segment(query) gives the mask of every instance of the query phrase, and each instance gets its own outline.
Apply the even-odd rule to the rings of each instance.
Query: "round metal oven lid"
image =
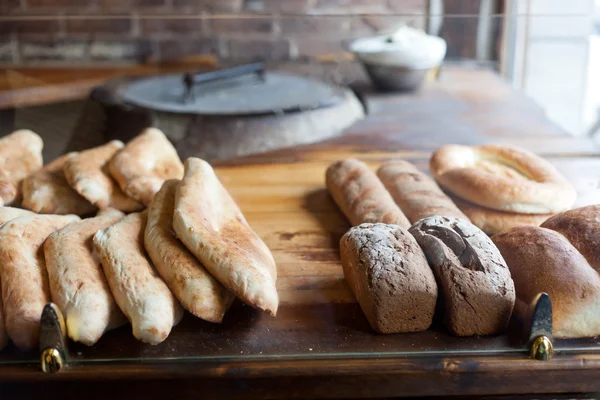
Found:
[[[255,76],[242,76],[225,80],[199,84],[193,87],[193,95],[186,100],[184,85],[181,74],[171,74],[136,80],[121,93],[125,102],[138,106],[166,112],[208,115],[255,115],[310,110],[331,106],[343,100],[343,89],[320,81],[289,74],[274,72],[266,72],[262,80]]]

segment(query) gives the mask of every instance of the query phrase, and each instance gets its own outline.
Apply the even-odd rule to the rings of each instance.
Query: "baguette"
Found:
[[[454,217],[468,221],[470,220],[439,187],[433,179],[421,172],[411,163],[401,160],[386,163],[379,168],[377,175],[402,211],[413,224],[426,217],[437,215],[441,216]]]
[[[211,166],[204,161],[197,158],[189,158],[185,163],[185,174],[176,191],[173,227],[180,240],[211,274],[245,303],[265,311],[274,316],[277,310],[279,301],[276,288],[277,270],[272,254],[266,245],[249,225],[238,206],[216,176]]]
[[[50,302],[50,294],[46,269],[42,248],[43,243],[50,234],[71,222],[78,221],[79,217],[71,215],[66,216],[50,215],[34,215],[15,218],[0,227],[0,280],[2,284],[2,294],[6,328],[9,336],[14,344],[21,349],[28,350],[36,346],[39,341],[40,318],[45,305]]]
[[[335,202],[354,227],[363,223],[382,223],[398,225],[406,229],[410,228],[410,223],[375,174],[361,161],[354,159],[338,160],[326,170],[326,185]]]
[[[133,213],[123,218],[112,226],[98,231],[94,236],[93,242],[100,258],[107,281],[115,299],[121,310],[131,323],[134,336],[141,341],[154,345],[159,344],[167,338],[173,326],[179,322],[183,314],[183,309],[147,258],[144,249],[144,235],[147,219],[147,211],[139,213]]]
[[[236,297],[216,280],[176,237],[173,231],[173,216],[175,200],[175,195],[179,180],[167,180],[156,194],[148,210],[148,221],[145,231],[144,244],[150,258],[161,276],[182,305],[186,309],[195,316],[214,323],[221,323],[225,313]]]
[[[70,224],[50,235],[44,245],[44,252],[48,274],[50,290],[53,302],[59,307],[65,317],[68,335],[72,340],[90,346],[96,343],[106,330],[112,329],[124,324],[126,320],[115,302],[98,259],[93,253],[92,238],[97,231],[113,224],[123,217],[123,213],[117,210],[108,208],[104,210],[102,215]]]

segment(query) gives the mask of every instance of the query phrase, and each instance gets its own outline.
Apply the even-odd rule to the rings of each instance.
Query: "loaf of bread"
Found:
[[[425,174],[421,172],[412,164],[406,161],[400,160],[384,163],[377,172],[377,175],[402,211],[413,224],[423,218],[436,215],[460,218],[468,221],[469,219],[459,209],[447,195],[442,191],[434,180]]]
[[[471,221],[476,226],[489,235],[492,235],[507,229],[520,226],[538,226],[555,214],[528,214],[500,211],[480,206],[454,196],[450,196],[454,202]]]
[[[430,326],[434,314],[437,297],[437,286],[432,272],[423,253],[414,238],[404,229],[398,226],[378,223],[376,224],[364,224],[351,228],[342,238],[340,242],[341,258],[345,279],[358,301],[367,319],[374,330],[380,333],[388,333],[411,332],[425,330]]]
[[[505,145],[463,146],[449,145],[443,147],[434,153],[430,161],[430,169],[435,178],[442,187],[460,197],[478,205],[502,211],[530,214],[547,214],[565,211],[574,205],[576,197],[575,189],[553,165],[533,153],[515,146]]]
[[[539,227],[518,227],[496,234],[492,238],[505,259],[514,279],[518,302],[525,305],[531,303],[538,293],[547,292],[552,302],[553,314],[553,335],[558,338],[594,337],[600,334],[600,260],[598,255],[600,226],[600,206],[596,205],[569,211],[551,218]]]
[[[585,257],[588,262],[596,271],[600,273],[600,205],[591,205],[564,212],[546,220],[541,227],[553,230],[561,234]]]
[[[497,248],[486,234],[470,223],[457,218],[433,216],[421,220],[409,229],[423,250],[436,277],[440,289],[446,327],[454,335],[463,336],[495,334],[503,331],[509,322],[515,301],[514,285],[508,268]]]
[[[338,160],[326,170],[326,185],[335,202],[354,227],[363,223],[385,223],[398,225],[407,229],[411,224],[399,208],[376,175],[361,161],[354,159]]]

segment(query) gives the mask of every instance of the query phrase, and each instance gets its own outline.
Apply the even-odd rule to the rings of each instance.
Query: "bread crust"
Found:
[[[167,338],[173,326],[179,322],[183,314],[183,310],[178,302],[146,256],[144,248],[144,234],[147,221],[147,211],[137,213],[132,213],[123,218],[110,227],[100,230],[94,235],[93,242],[99,256],[108,284],[115,299],[121,310],[131,323],[134,337],[143,342],[155,345],[160,343]]]
[[[509,322],[515,301],[514,285],[508,268],[499,251],[488,236],[472,224],[463,220],[451,217],[432,216],[422,219],[410,228],[410,232],[416,239],[425,254],[439,285],[444,312],[445,325],[452,334],[459,336],[486,335],[499,333],[504,331]]]
[[[571,210],[558,214],[544,222],[541,227],[553,230],[561,234],[584,256],[592,268],[594,268],[600,274],[600,205],[591,205]]]
[[[406,229],[411,226],[407,218],[396,204],[379,179],[364,163],[355,159],[338,160],[326,170],[326,185],[335,202],[354,227],[363,223],[384,223],[397,225]]]
[[[39,342],[40,319],[44,306],[51,301],[48,280],[42,246],[47,237],[53,232],[71,222],[78,221],[79,217],[72,215],[65,216],[51,215],[30,215],[16,218],[6,223],[0,227],[0,280],[2,284],[2,294],[6,329],[13,343],[19,348],[25,350],[34,348]]]
[[[394,160],[384,164],[378,169],[377,175],[394,200],[401,210],[413,224],[423,218],[435,215],[454,217],[469,221],[469,219],[439,187],[433,179],[421,172],[412,164],[403,160]]]
[[[102,215],[69,224],[63,228],[51,234],[44,243],[44,253],[49,281],[49,286],[52,300],[59,308],[65,317],[68,335],[71,339],[89,346],[94,345],[107,330],[115,328],[124,324],[126,320],[114,299],[107,282],[99,260],[94,254],[92,239],[96,232],[113,224],[123,217],[123,213],[115,209],[107,208]]]
[[[527,214],[508,212],[495,210],[476,205],[467,201],[454,196],[451,196],[456,205],[468,216],[472,223],[487,234],[492,235],[507,229],[520,226],[538,226],[555,214]]]
[[[188,158],[185,163],[185,174],[176,191],[175,208],[173,219],[173,227],[178,237],[192,254],[200,261],[211,274],[245,303],[275,315],[277,310],[279,301],[276,287],[277,271],[274,259],[268,247],[249,225],[238,206],[217,177],[209,163],[197,158]]]
[[[393,333],[423,331],[431,325],[437,298],[437,286],[432,272],[423,253],[414,238],[404,229],[399,226],[379,223],[375,224],[365,223],[350,229],[340,240],[340,252],[345,279],[358,301],[367,319],[374,330],[380,333]]]
[[[580,252],[561,234],[552,230],[540,227],[518,227],[496,234],[492,238],[505,259],[513,277],[518,299],[525,304],[529,304],[540,293],[544,292],[548,293],[552,302],[553,314],[553,335],[558,338],[592,337],[600,334],[600,277]]]
[[[147,128],[139,135],[133,139],[109,161],[109,172],[126,195],[146,206],[150,205],[155,194],[161,187],[165,180],[172,179],[182,179],[184,170],[183,165],[175,149],[163,132],[155,128]]]
[[[434,153],[430,161],[430,169],[440,185],[457,196],[481,206],[502,211],[530,214],[544,214],[560,212],[571,208],[577,196],[574,187],[547,161],[526,150],[510,145],[461,146],[457,145],[449,145],[443,147]]]
[[[0,207],[0,226],[5,223],[13,219],[23,216],[32,215],[36,215],[32,212],[27,210],[6,206],[4,207]],[[4,319],[4,315],[1,297],[1,291],[0,293],[0,350],[5,347],[8,342],[8,338],[5,325]],[[1,288],[1,281],[0,286]]]
[[[156,194],[148,210],[148,221],[145,231],[144,245],[150,258],[161,276],[182,305],[186,309],[195,316],[214,323],[220,323],[229,307],[236,297],[211,275],[177,238],[173,230],[173,216],[176,190],[180,180],[167,180]]]
[[[120,189],[118,185],[109,175],[107,170],[109,161],[119,150],[123,148],[123,143],[117,140],[114,140],[101,146],[70,155],[66,160],[63,169],[66,178],[68,182],[77,192],[91,203],[100,209],[110,207],[112,207],[124,212],[130,212],[142,210],[143,206],[139,203],[125,195]]]
[[[85,215],[93,213],[97,208],[73,189],[66,180],[63,170],[64,165],[67,159],[76,153],[68,153],[47,164],[38,171],[25,178],[23,182],[23,195],[22,206],[37,213],[46,214],[55,214],[64,215],[68,214]]]
[[[29,130],[18,130],[0,139],[0,206],[15,204],[20,200],[22,180],[35,171],[41,168],[43,164],[42,153],[43,145],[43,141],[40,136]]]

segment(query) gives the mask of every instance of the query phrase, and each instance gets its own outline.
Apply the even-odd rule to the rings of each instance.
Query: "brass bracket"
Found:
[[[46,373],[55,373],[59,371],[66,365],[68,352],[67,345],[67,334],[66,327],[62,313],[54,303],[49,303],[44,307],[41,318],[40,325],[40,363],[42,371]]]
[[[552,335],[553,331],[552,318],[552,304],[548,293],[539,293],[530,305],[528,315],[529,313],[530,328],[528,340],[529,354],[532,359],[545,361],[550,360],[553,356],[553,350]]]

